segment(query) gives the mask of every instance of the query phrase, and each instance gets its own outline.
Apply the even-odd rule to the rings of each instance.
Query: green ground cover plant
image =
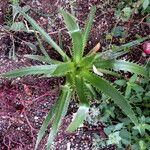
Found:
[[[101,102],[97,108],[93,108],[93,110],[97,110],[95,114],[95,111],[91,111],[91,114],[87,117],[87,121],[91,123],[98,122],[99,120],[102,121],[105,126],[104,130],[107,136],[107,139],[100,139],[98,135],[95,134],[95,137],[93,141],[93,148],[102,147],[110,144],[114,144],[117,146],[117,150],[130,148],[131,149],[142,150],[146,150],[150,149],[150,139],[149,135],[150,129],[150,114],[149,110],[150,106],[149,104],[150,92],[150,86],[148,80],[145,78],[140,78],[135,73],[132,77],[127,80],[123,79],[116,80],[115,82],[116,86],[124,91],[123,94],[133,107],[133,108],[137,115],[138,119],[141,124],[140,129],[141,127],[141,135],[138,131],[137,128],[133,126],[132,122],[126,117],[122,114],[122,112],[118,109],[117,108],[115,104],[112,104],[111,100],[107,97],[102,95]],[[148,66],[147,64],[147,68],[148,70]]]
[[[9,3],[10,1],[9,7],[7,9],[7,14],[6,12],[4,27],[5,31],[13,33],[14,32],[20,32],[24,31],[25,32],[29,32],[25,22],[21,21],[17,21],[18,15],[19,17],[19,13],[16,8],[18,6],[19,6],[20,1],[18,0],[10,0]],[[9,58],[14,60],[18,59],[17,58],[15,51],[16,47],[15,49],[15,44],[14,37],[12,36],[10,37],[12,42],[13,43],[11,48],[9,52]],[[24,6],[22,9],[22,11],[26,12],[31,8],[28,6]],[[25,44],[29,46],[31,49],[31,45],[33,48],[33,44],[28,42],[25,42]]]
[[[51,45],[53,49],[61,55],[62,60],[56,60],[51,58],[41,44],[41,51],[44,55],[25,55],[25,57],[47,63],[46,65],[41,65],[26,67],[4,73],[0,74],[4,77],[16,77],[30,75],[41,75],[41,77],[65,77],[65,83],[61,87],[60,93],[57,101],[55,105],[50,110],[45,119],[39,131],[35,147],[35,150],[37,149],[39,143],[44,135],[47,128],[49,124],[52,124],[51,130],[47,142],[47,150],[49,150],[56,136],[63,117],[64,117],[66,113],[72,96],[76,94],[78,98],[77,101],[79,107],[72,121],[66,130],[69,132],[72,132],[82,125],[87,116],[89,112],[90,106],[90,99],[95,97],[95,91],[104,93],[106,96],[110,97],[113,101],[131,121],[140,132],[142,132],[141,129],[142,124],[140,122],[132,108],[129,101],[109,82],[105,78],[106,74],[121,78],[119,77],[123,76],[119,74],[119,71],[129,72],[143,76],[146,78],[149,78],[149,74],[145,67],[134,63],[123,60],[118,60],[117,57],[125,53],[124,49],[118,47],[117,46],[118,50],[107,57],[106,56],[107,52],[102,53],[91,50],[87,55],[85,49],[90,31],[93,21],[94,15],[96,11],[96,7],[94,5],[91,9],[89,16],[85,25],[84,29],[80,29],[76,18],[68,12],[61,8],[59,10],[62,15],[67,29],[70,36],[72,40],[72,45],[70,54],[68,56],[65,52],[37,23],[18,6],[15,6],[15,9],[31,24],[35,31],[37,35],[41,35],[42,38]]]

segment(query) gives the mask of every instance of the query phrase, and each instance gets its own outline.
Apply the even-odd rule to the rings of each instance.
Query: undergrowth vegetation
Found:
[[[140,123],[143,123],[141,133],[138,132],[136,127],[134,127],[131,121],[126,117],[122,113],[119,109],[117,109],[116,105],[112,103],[111,99],[104,95],[102,95],[100,99],[101,101],[96,103],[99,105],[96,108],[95,105],[91,108],[89,116],[87,117],[87,121],[91,124],[95,124],[102,121],[105,127],[104,130],[107,136],[107,139],[99,138],[98,134],[93,133],[95,137],[93,140],[93,149],[97,149],[99,147],[104,147],[110,144],[114,144],[118,147],[115,148],[120,150],[124,149],[139,150],[150,150],[150,113],[149,108],[150,92],[149,79],[143,78],[134,74],[129,78],[119,79],[114,81],[115,86],[122,91],[122,93],[129,102],[136,113]],[[127,2],[121,1],[115,9],[115,17],[117,18],[117,22],[111,32],[107,34],[106,39],[111,41],[113,37],[120,39],[120,42],[124,42],[127,37],[128,39],[128,31],[124,30],[123,26],[118,26],[119,22],[129,22],[132,20],[133,14],[138,14],[145,15],[144,19],[145,23],[149,23],[150,4],[150,0],[145,0],[136,2],[130,1]],[[149,72],[150,70],[150,60],[147,56],[147,60],[144,65]],[[143,51],[148,54],[150,53],[146,52],[144,45],[149,44],[149,42],[145,42],[143,45]],[[114,45],[110,44],[111,48],[114,49]],[[129,46],[132,42],[126,44]],[[137,37],[140,35],[136,35]]]
[[[149,107],[150,89],[149,82],[150,63],[148,60],[145,65],[141,65],[128,61],[119,58],[128,52],[130,47],[140,43],[149,38],[149,36],[142,38],[138,36],[137,40],[119,46],[111,45],[111,50],[107,50],[103,52],[98,52],[99,49],[97,44],[92,50],[87,53],[85,48],[87,44],[88,39],[91,28],[96,10],[95,6],[92,7],[84,28],[80,29],[77,20],[73,15],[61,8],[59,11],[63,17],[65,25],[72,40],[72,46],[69,54],[58,45],[37,23],[34,19],[27,14],[28,8],[25,7],[21,8],[17,3],[13,5],[13,20],[10,29],[14,31],[19,29],[15,27],[20,25],[24,29],[29,28],[25,26],[24,22],[15,22],[16,15],[23,16],[26,21],[32,26],[32,32],[34,32],[40,44],[40,49],[43,55],[25,55],[24,57],[46,63],[46,65],[40,65],[21,68],[0,74],[4,77],[17,77],[31,75],[37,75],[40,77],[65,77],[65,82],[60,88],[60,93],[56,102],[47,115],[39,131],[36,142],[35,149],[36,150],[47,129],[48,125],[51,124],[52,126],[47,140],[46,149],[49,150],[56,136],[63,117],[66,115],[69,104],[73,97],[77,97],[76,101],[78,106],[78,109],[66,131],[69,132],[73,132],[84,123],[86,119],[89,123],[94,124],[100,121],[106,125],[104,130],[107,135],[108,139],[103,140],[98,138],[97,137],[96,133],[93,142],[93,148],[100,147],[111,144],[115,144],[119,148],[128,148],[144,150],[148,147],[150,150],[150,139],[149,135],[150,127]],[[61,56],[61,60],[52,59],[47,52],[42,44],[41,39],[43,39]],[[108,39],[114,37],[123,37],[127,34],[122,32],[122,28],[117,25],[107,37]],[[123,21],[129,19],[133,8],[129,7],[122,8],[120,17]],[[148,8],[148,5],[143,2],[138,8],[139,11],[146,12]],[[107,80],[107,76],[112,76],[116,79],[114,83]],[[99,104],[98,106],[90,107],[93,99]],[[129,72],[133,75],[129,78],[125,77],[124,74]],[[116,16],[120,10],[116,10]],[[13,51],[13,56],[15,55]]]
[[[150,90],[149,92],[150,87],[149,83],[148,83],[146,78],[141,78],[134,74],[132,77],[127,80],[121,79],[115,81],[116,86],[121,90],[123,91],[123,94],[130,103],[134,109],[136,113],[140,123],[142,124],[141,133],[141,134],[138,132],[136,127],[133,127],[132,122],[125,116],[121,112],[112,102],[109,98],[102,94],[101,101],[97,107],[92,108],[90,114],[87,118],[88,119],[86,120],[92,124],[98,123],[97,122],[101,121],[103,122],[105,126],[104,130],[108,137],[107,139],[101,139],[97,137],[99,136],[95,134],[95,138],[93,141],[93,148],[98,147],[102,147],[111,144],[116,144],[118,148],[127,148],[127,147],[134,150],[134,149],[145,150],[150,148],[150,140],[149,136],[150,126],[150,119],[149,104]]]

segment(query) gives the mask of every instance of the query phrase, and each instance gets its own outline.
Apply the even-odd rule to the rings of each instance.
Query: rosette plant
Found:
[[[86,23],[84,29],[80,29],[76,18],[69,13],[62,9],[60,9],[60,13],[62,14],[66,27],[70,36],[72,40],[72,45],[70,55],[67,55],[62,49],[36,22],[19,7],[16,8],[19,12],[32,26],[45,40],[47,42],[51,45],[54,50],[58,52],[61,56],[63,61],[57,60],[52,59],[48,54],[42,46],[41,49],[43,56],[39,55],[25,55],[25,57],[47,63],[46,65],[41,65],[26,67],[4,73],[2,73],[2,76],[7,77],[15,77],[29,75],[40,75],[46,77],[65,77],[65,83],[61,87],[59,96],[56,102],[47,115],[39,131],[35,147],[35,150],[37,149],[39,143],[43,137],[48,126],[50,124],[52,125],[51,130],[49,134],[46,147],[49,150],[54,140],[61,122],[67,111],[72,96],[75,92],[79,100],[77,99],[78,109],[72,120],[72,121],[66,130],[71,132],[75,130],[82,125],[89,111],[90,105],[90,96],[93,100],[96,92],[102,92],[113,100],[116,105],[129,117],[137,127],[139,123],[135,113],[132,109],[130,104],[118,90],[109,82],[104,78],[105,74],[113,75],[118,77],[119,75],[118,71],[128,71],[132,73],[138,74],[142,76],[148,77],[148,73],[144,67],[134,63],[123,60],[116,60],[116,53],[111,55],[110,57],[106,57],[106,52],[100,53],[95,50],[91,50],[88,54],[85,54],[85,48],[96,10],[96,6],[93,6],[90,12]],[[118,55],[123,52],[121,51],[117,53],[117,57]]]

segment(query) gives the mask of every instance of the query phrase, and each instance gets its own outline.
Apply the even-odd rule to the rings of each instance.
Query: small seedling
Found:
[[[4,73],[2,73],[2,77],[15,77],[29,75],[41,75],[45,77],[65,77],[66,80],[64,85],[61,87],[60,94],[56,103],[51,109],[47,115],[39,132],[36,143],[35,150],[37,149],[39,143],[44,135],[47,128],[50,123],[52,124],[51,130],[47,142],[47,150],[49,150],[53,142],[56,135],[61,122],[67,111],[69,103],[74,92],[76,93],[79,99],[79,107],[70,125],[68,126],[67,131],[72,132],[82,125],[88,114],[90,105],[89,97],[94,94],[94,90],[95,88],[98,92],[102,92],[113,100],[120,108],[131,120],[137,127],[139,124],[138,120],[128,101],[124,97],[124,96],[107,81],[102,77],[106,74],[118,76],[119,74],[115,71],[127,71],[147,77],[149,76],[145,68],[137,64],[133,63],[123,60],[116,60],[115,57],[105,57],[103,53],[99,53],[96,51],[91,51],[91,53],[84,55],[86,45],[96,9],[96,7],[92,6],[88,19],[83,30],[80,29],[76,19],[74,16],[62,9],[59,10],[62,15],[69,34],[72,39],[71,58],[64,52],[43,29],[29,16],[19,7],[16,7],[17,10],[32,26],[53,48],[55,50],[62,56],[63,61],[57,60],[52,59],[45,50],[43,47],[42,50],[43,56],[35,55],[26,55],[28,58],[46,62],[48,65],[39,65],[35,66],[27,67]]]

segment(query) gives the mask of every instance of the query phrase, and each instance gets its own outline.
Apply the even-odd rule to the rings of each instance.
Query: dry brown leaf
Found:
[[[101,46],[100,42],[98,43],[97,43],[95,47],[91,50],[90,50],[89,54],[93,54],[97,52],[100,48]]]

